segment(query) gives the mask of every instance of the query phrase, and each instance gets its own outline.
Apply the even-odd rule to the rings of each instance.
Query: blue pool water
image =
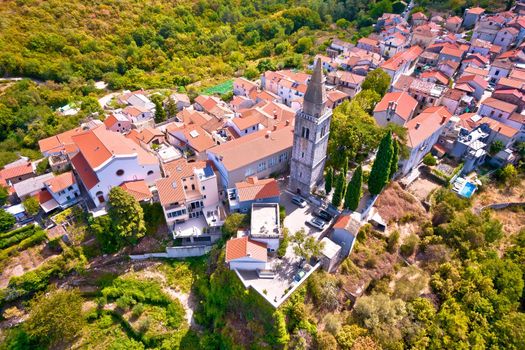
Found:
[[[466,198],[470,198],[476,189],[476,186],[473,184],[467,181],[459,193],[459,195],[460,195]]]

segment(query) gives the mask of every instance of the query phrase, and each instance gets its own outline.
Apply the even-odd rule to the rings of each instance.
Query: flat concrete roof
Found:
[[[259,204],[252,204],[251,221],[251,236],[256,237],[280,237],[279,207],[278,203],[261,203]]]

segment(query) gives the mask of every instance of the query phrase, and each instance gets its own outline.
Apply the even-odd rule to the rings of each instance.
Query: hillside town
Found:
[[[224,243],[223,265],[232,270],[245,288],[257,292],[272,308],[279,308],[318,269],[333,274],[352,253],[360,232],[371,227],[387,238],[392,232],[392,220],[383,216],[377,205],[389,183],[408,190],[431,178],[432,190],[447,186],[459,198],[471,199],[484,185],[481,177],[519,162],[517,145],[525,139],[525,3],[518,1],[510,11],[490,13],[479,7],[467,8],[462,16],[427,16],[423,13],[403,14],[384,13],[374,25],[374,32],[354,43],[334,37],[324,53],[318,53],[303,70],[290,69],[268,70],[255,79],[234,77],[230,99],[203,93],[193,96],[182,90],[170,90],[167,96],[153,90],[119,91],[99,100],[105,115],[95,115],[73,129],[37,141],[42,157],[35,162],[24,156],[0,170],[0,184],[8,190],[8,202],[3,209],[15,218],[17,228],[36,225],[67,242],[69,225],[54,219],[70,208],[80,208],[92,219],[108,216],[113,189],[118,187],[140,204],[159,203],[166,226],[163,249],[129,253],[132,262],[156,258],[179,259],[206,255],[223,239],[228,219],[240,214],[246,219]],[[329,145],[335,111],[360,97],[368,78],[377,74],[389,76],[387,89],[369,108],[376,125],[385,131],[378,148],[368,152],[362,161],[347,160],[339,170],[330,162]],[[347,289],[353,299],[362,295],[367,286],[362,283]],[[416,197],[422,206],[429,206],[426,196],[429,192]],[[75,115],[74,108],[66,105],[59,113]],[[388,172],[380,171],[386,155]],[[41,172],[42,161],[49,166]],[[37,202],[37,209],[28,207]]]

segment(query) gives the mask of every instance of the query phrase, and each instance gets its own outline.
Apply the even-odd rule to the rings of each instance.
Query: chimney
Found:
[[[290,125],[290,121],[288,120],[286,120],[285,123],[286,126],[289,126]]]
[[[273,110],[273,115],[274,119],[277,119],[277,110]]]
[[[419,129],[421,125],[419,124],[421,123],[416,123],[415,128],[417,131]]]
[[[446,116],[442,116],[442,119],[440,124],[442,125],[443,124],[446,122]]]
[[[267,138],[270,138],[271,131],[267,131],[265,137],[265,138],[269,139]]]
[[[275,131],[277,130],[277,124],[275,124],[274,126],[273,124],[272,130]]]

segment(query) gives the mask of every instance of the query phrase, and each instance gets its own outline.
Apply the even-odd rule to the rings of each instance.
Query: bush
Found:
[[[392,254],[396,252],[398,246],[399,238],[400,236],[399,231],[395,230],[397,231],[392,232],[388,238],[387,243],[387,251]]]
[[[413,234],[406,239],[404,244],[401,245],[400,250],[401,254],[406,257],[412,256],[411,255],[415,252],[417,245],[419,242],[419,238],[417,235]]]
[[[289,244],[290,239],[289,236],[289,232],[287,228],[285,228],[287,227],[283,228],[283,237],[277,250],[277,256],[281,258],[286,254],[286,251]]]
[[[429,153],[428,153],[424,156],[423,161],[423,163],[428,166],[434,166],[438,163],[437,162],[436,158]]]

